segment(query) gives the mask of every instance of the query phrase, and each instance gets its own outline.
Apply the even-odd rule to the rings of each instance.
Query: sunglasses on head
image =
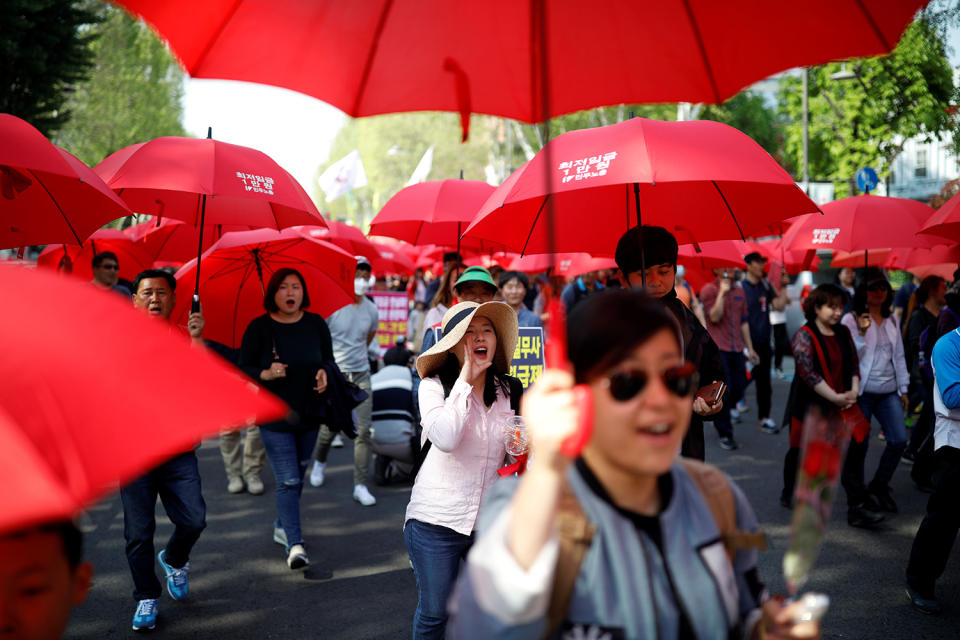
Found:
[[[650,379],[650,375],[647,371],[639,369],[614,373],[607,378],[607,385],[611,395],[616,401],[624,402],[633,398],[645,389]],[[669,368],[660,374],[664,385],[674,395],[680,397],[690,396],[696,389],[698,381],[698,373],[695,365],[689,362],[684,364]]]

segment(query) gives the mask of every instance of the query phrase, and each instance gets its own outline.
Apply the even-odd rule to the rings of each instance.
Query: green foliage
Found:
[[[359,150],[369,184],[320,207],[332,217],[365,226],[393,194],[403,188],[427,149],[434,145],[433,163],[428,180],[458,178],[462,169],[464,179],[485,180],[485,168],[489,161],[489,151],[495,130],[486,117],[473,117],[469,142],[461,144],[459,114],[428,112],[385,115],[349,120],[338,134],[332,146],[328,163],[317,170],[318,177],[327,167],[355,149]],[[314,183],[314,200],[319,203],[326,202],[322,190]]]
[[[92,62],[90,45],[97,37],[91,29],[98,21],[98,15],[82,2],[63,0],[3,0],[0,4],[0,112],[13,114],[29,122],[48,137],[70,119],[70,110],[64,106],[69,91],[86,78]]]
[[[745,91],[736,95],[721,105],[706,105],[699,114],[699,119],[718,121],[729,125],[747,134],[789,171],[786,157],[783,151],[785,120],[773,105],[768,105],[762,94]]]
[[[68,103],[74,114],[70,122],[59,131],[54,141],[68,149],[89,165],[95,165],[112,152],[129,145],[167,135],[185,136],[182,124],[182,99],[184,74],[166,47],[151,30],[125,12],[110,5],[103,4],[97,8],[103,22],[92,29],[96,37],[90,46],[94,59],[94,66],[88,81],[78,84]]]
[[[847,64],[857,77],[852,80],[834,80],[829,76],[841,70],[841,64],[835,63],[810,68],[809,75],[809,162],[811,176],[816,180],[835,181],[837,197],[852,195],[856,170],[865,166],[873,166],[881,177],[887,176],[906,139],[920,135],[924,140],[942,139],[946,133],[952,133],[955,147],[960,148],[958,125],[947,109],[960,98],[947,56],[943,22],[923,15],[907,28],[897,47],[890,55],[853,61]],[[779,96],[782,110],[789,119],[786,140],[786,153],[792,166],[800,168],[802,160],[802,94],[800,78],[790,76],[782,81]]]

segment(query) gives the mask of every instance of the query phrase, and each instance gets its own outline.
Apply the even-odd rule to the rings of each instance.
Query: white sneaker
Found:
[[[244,488],[244,484],[243,480],[239,477],[231,477],[228,481],[227,489],[230,494],[237,494],[243,492]]]
[[[312,486],[319,487],[323,485],[324,481],[324,471],[327,463],[320,463],[319,461],[315,461],[309,476],[309,481]]]
[[[344,447],[344,443],[340,433],[339,432],[335,434],[330,446],[334,448],[340,448]]]
[[[305,568],[310,564],[304,546],[300,544],[295,544],[290,549],[287,560],[288,567],[292,570],[297,570]]]
[[[376,504],[376,498],[371,494],[366,486],[362,484],[355,485],[353,495],[353,499],[364,506],[372,506]]]

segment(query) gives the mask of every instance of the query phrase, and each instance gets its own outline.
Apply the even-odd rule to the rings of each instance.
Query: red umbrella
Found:
[[[495,188],[481,181],[451,179],[438,181],[427,181],[404,188],[389,199],[372,221],[370,227],[370,234],[396,238],[415,245],[435,245],[485,253],[503,249],[503,245],[495,238],[460,238]]]
[[[907,199],[870,195],[861,195],[834,201],[823,206],[823,215],[811,216],[791,227],[781,241],[785,250],[810,250],[829,249],[847,251],[869,251],[899,247],[934,246],[945,241],[916,234],[933,212],[932,208],[920,202]]]
[[[514,262],[521,257],[518,253],[505,251],[499,251],[488,254],[479,254],[464,259],[464,266],[481,266],[489,269],[490,267],[497,266],[508,270]]]
[[[745,268],[744,258],[746,254],[758,250],[755,246],[741,241],[719,240],[695,244],[685,244],[679,246],[678,263],[704,271],[722,267]]]
[[[610,257],[595,257],[585,253],[560,253],[558,254],[536,254],[518,257],[510,264],[510,270],[531,273],[543,272],[553,267],[552,275],[574,277],[592,271],[616,268],[616,262]]]
[[[82,247],[75,244],[49,244],[38,257],[38,266],[70,273],[85,281],[93,280],[92,259],[99,252],[110,251],[117,255],[119,267],[119,276],[125,280],[132,281],[138,273],[153,266],[153,260],[121,230],[109,228],[99,230],[93,233]]]
[[[196,256],[200,231],[196,226],[171,218],[154,218],[146,222],[130,227],[124,231],[133,240],[135,245],[141,249],[155,262],[173,262],[182,264]],[[236,225],[212,224],[205,226],[202,246],[205,251],[225,233],[236,231],[250,230],[250,226]]]
[[[874,250],[849,252],[843,251],[836,251],[833,256],[830,263],[830,268],[861,268],[865,266],[886,267],[891,254],[895,250],[889,249],[876,249]]]
[[[919,233],[955,241],[960,240],[960,193],[951,198],[938,209],[924,223]]]
[[[353,284],[356,264],[354,255],[332,244],[311,238],[291,229],[282,230],[258,229],[249,231],[228,233],[203,254],[204,269],[200,290],[204,303],[203,310],[206,322],[203,336],[234,348],[239,347],[245,329],[250,320],[264,313],[263,303],[264,291],[271,275],[280,268],[296,268],[304,276],[311,299],[310,311],[326,316],[355,300]],[[178,323],[185,324],[190,311],[189,298],[185,296],[179,299],[171,318]],[[177,282],[189,282],[194,276],[196,261],[191,261],[176,273]]]
[[[20,314],[8,313],[0,316],[0,374],[5,379],[0,391],[0,474],[6,496],[0,514],[0,530],[19,528],[40,520],[67,516],[168,458],[231,425],[253,424],[283,416],[288,409],[276,398],[253,388],[250,381],[207,351],[191,347],[189,340],[162,322],[144,315],[117,296],[104,296],[81,283],[46,272],[19,268],[0,269],[0,299],[15,301],[24,308],[42,310],[25,322]]]
[[[279,229],[295,225],[325,225],[324,221],[310,198],[294,178],[267,155],[254,149],[213,140],[208,130],[208,138],[160,137],[148,142],[129,146],[110,155],[95,168],[98,173],[134,211],[182,220],[199,227],[201,236],[206,223],[238,225]],[[196,269],[196,279],[193,306],[197,308],[200,269]],[[198,241],[198,259],[202,248]]]
[[[23,120],[8,114],[0,114],[0,202],[0,249],[50,243],[82,243],[91,233],[113,220],[130,214],[129,210],[92,170],[72,155],[51,143],[39,131]]]
[[[354,255],[361,255],[371,260],[379,256],[378,250],[360,229],[346,223],[328,220],[325,227],[317,226],[310,226],[296,227],[298,231],[310,237],[328,242],[340,247]]]
[[[401,250],[392,245],[372,240],[371,241],[380,257],[371,258],[371,265],[374,273],[381,274],[386,274],[409,275],[414,273],[415,269],[414,260]]]
[[[789,3],[740,0],[719,3],[679,1],[641,2],[621,0],[593,7],[571,0],[524,2],[490,0],[480,11],[474,3],[405,0],[281,2],[254,0],[198,3],[187,0],[119,0],[121,4],[160,31],[192,76],[241,80],[284,87],[312,95],[356,117],[395,112],[436,110],[497,115],[530,122],[601,105],[687,101],[720,103],[748,85],[781,70],[838,59],[887,53],[925,0],[881,0],[867,4],[856,0],[809,0],[800,8]]]
[[[741,238],[780,219],[817,210],[816,206],[796,185],[790,176],[754,141],[732,127],[711,121],[667,122],[635,118],[615,125],[569,132],[554,139],[528,163],[513,173],[490,197],[464,236],[497,239],[526,254],[581,250],[593,254],[610,254],[622,233],[640,222],[667,227],[681,243]],[[545,189],[544,174],[549,174],[549,189]]]

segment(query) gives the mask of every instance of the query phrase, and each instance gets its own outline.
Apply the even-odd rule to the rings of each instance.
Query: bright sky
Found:
[[[215,139],[251,147],[266,153],[297,178],[309,194],[314,194],[316,169],[327,162],[333,140],[347,118],[343,112],[321,101],[293,91],[252,83],[230,81],[187,79],[185,89],[185,129],[192,135],[205,138],[208,126],[212,126]],[[949,35],[951,65],[960,66],[960,30],[953,29]]]
[[[267,154],[293,175],[310,195],[314,193],[316,168],[327,161],[331,144],[347,117],[343,112],[319,100],[293,91],[253,83],[188,78],[185,84],[184,125],[189,134],[199,137],[206,137],[208,127],[212,127],[214,139],[254,148]]]

